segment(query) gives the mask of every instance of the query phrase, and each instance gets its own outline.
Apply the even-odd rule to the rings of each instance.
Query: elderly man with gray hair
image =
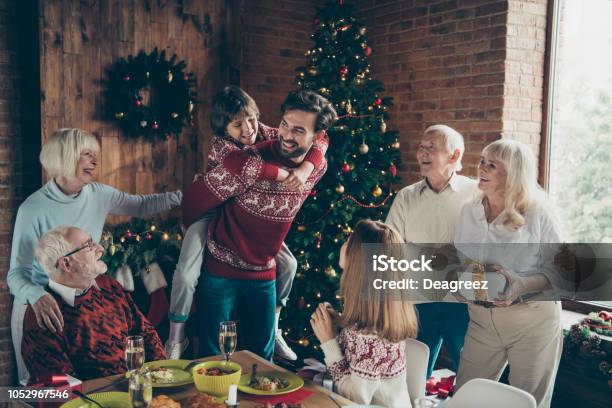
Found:
[[[462,169],[461,160],[465,150],[463,136],[457,131],[446,125],[433,125],[426,129],[418,146],[417,159],[421,175],[423,179],[399,191],[385,222],[395,228],[407,243],[424,244],[452,244],[461,208],[478,194],[477,182],[455,173]],[[417,339],[428,345],[430,352],[427,376],[431,375],[443,341],[457,371],[461,351],[469,320],[466,304],[457,303],[428,302],[416,305],[419,317],[419,331]]]
[[[28,306],[24,321],[24,332],[21,347],[25,364],[30,374],[30,381],[44,381],[53,375],[68,374],[84,380],[126,372],[125,348],[126,338],[131,334],[143,336],[145,355],[148,360],[166,359],[166,355],[159,337],[151,323],[145,318],[131,298],[117,281],[104,274],[108,266],[100,259],[104,249],[93,240],[91,236],[80,228],[61,226],[47,231],[39,240],[36,249],[36,258],[49,279],[47,289],[59,306],[64,322],[63,330],[53,332],[39,325],[33,308]]]

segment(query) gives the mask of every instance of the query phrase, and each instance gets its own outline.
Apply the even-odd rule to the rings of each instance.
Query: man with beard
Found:
[[[230,320],[236,308],[242,332],[249,334],[240,340],[241,347],[270,360],[274,350],[274,330],[276,301],[275,288],[275,258],[295,216],[310,192],[326,171],[327,163],[323,158],[307,180],[302,191],[293,191],[276,181],[274,175],[261,176],[269,172],[277,172],[279,166],[290,170],[298,167],[313,146],[314,139],[321,136],[337,119],[336,113],[330,101],[311,91],[297,91],[289,94],[281,108],[282,119],[279,128],[279,139],[258,143],[254,148],[233,152],[225,158],[223,162],[185,190],[183,202],[184,223],[187,227],[210,209],[220,207],[219,215],[209,226],[207,248],[199,290],[200,335],[202,347],[201,354],[207,356],[220,354],[219,343],[219,322]]]
[[[38,325],[35,314],[30,305],[26,310],[22,343],[22,354],[32,382],[49,380],[52,375],[69,374],[84,380],[126,372],[125,345],[128,334],[137,334],[143,336],[146,360],[166,359],[165,351],[154,327],[147,320],[130,297],[117,281],[106,275],[107,265],[100,259],[104,250],[81,228],[60,226],[50,230],[39,239],[35,257],[49,278],[48,290],[59,305],[64,322],[63,332],[52,332]]]

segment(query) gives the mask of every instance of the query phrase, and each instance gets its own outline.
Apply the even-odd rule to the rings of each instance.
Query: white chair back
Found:
[[[406,379],[409,395],[411,400],[414,404],[417,398],[425,397],[425,388],[427,371],[429,356],[429,349],[427,345],[414,339],[406,339],[406,349],[405,353],[406,357]]]
[[[486,379],[477,378],[469,381],[462,386],[448,402],[447,408],[489,408],[493,407],[498,408],[536,408],[537,404],[535,398],[530,394],[518,388],[509,385]]]

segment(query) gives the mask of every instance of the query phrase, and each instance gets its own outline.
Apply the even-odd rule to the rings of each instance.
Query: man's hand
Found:
[[[313,329],[315,335],[321,344],[333,339],[336,337],[336,328],[331,316],[325,304],[321,302],[311,317],[311,325]]]
[[[37,322],[40,328],[44,328],[45,326],[53,333],[58,333],[63,331],[64,321],[58,304],[51,294],[45,293],[41,298],[32,305],[31,305],[36,317]]]

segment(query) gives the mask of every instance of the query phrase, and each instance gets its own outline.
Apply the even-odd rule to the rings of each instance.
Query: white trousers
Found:
[[[550,407],[554,385],[563,345],[562,327],[560,322],[561,304],[557,301],[538,301],[504,307],[491,308],[470,304],[469,309],[470,320],[461,355],[457,383],[458,388],[470,380],[476,378],[485,378],[498,381],[506,365],[510,365],[509,383],[532,394],[538,402],[538,408],[546,408]]]
[[[21,344],[23,336],[23,329],[25,313],[28,305],[22,303],[16,299],[14,299],[11,317],[11,333],[16,362],[18,373],[18,382],[29,379],[29,374],[28,372],[21,354]]]

